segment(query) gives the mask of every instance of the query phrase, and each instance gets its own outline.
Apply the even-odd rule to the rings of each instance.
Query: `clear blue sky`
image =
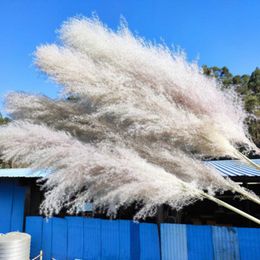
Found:
[[[20,90],[32,92],[40,92],[55,97],[58,89],[35,69],[32,62],[32,54],[36,46],[42,43],[50,43],[56,40],[55,31],[63,21],[72,16],[81,15],[90,16],[95,11],[101,20],[113,28],[117,27],[121,16],[125,17],[129,25],[130,29],[150,40],[160,41],[162,38],[167,45],[173,44],[181,47],[186,51],[190,60],[199,58],[199,64],[228,66],[233,74],[238,74],[250,73],[256,66],[260,66],[260,0],[254,0],[135,0],[30,0],[0,0],[0,99],[7,92],[11,90]],[[0,111],[2,107],[0,100]]]

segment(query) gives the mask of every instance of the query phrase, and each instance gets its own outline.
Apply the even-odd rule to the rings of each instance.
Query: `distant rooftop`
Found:
[[[33,171],[32,169],[28,168],[13,168],[9,169],[0,169],[0,177],[17,177],[34,178],[38,178],[47,176],[48,172],[46,171]]]
[[[244,177],[251,177],[260,178],[260,170],[258,170],[238,160],[216,160],[214,161],[210,161],[204,162],[207,164],[213,167],[219,171],[222,176],[227,177],[235,178]],[[47,176],[48,172],[49,171],[33,171],[32,169],[28,168],[16,168],[12,169],[0,169],[0,177],[15,177],[34,178],[38,178]],[[260,159],[254,159],[253,161],[258,164],[260,164]]]
[[[212,166],[219,171],[222,176],[227,177],[259,177],[260,179],[260,170],[258,170],[244,163],[239,160],[216,160],[214,161],[208,161],[205,163],[211,166]],[[260,159],[251,160],[257,164],[260,164]]]

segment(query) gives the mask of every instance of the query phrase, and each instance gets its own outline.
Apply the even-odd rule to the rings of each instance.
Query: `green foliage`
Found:
[[[7,123],[11,120],[9,118],[5,117],[4,118],[0,112],[0,125],[2,125]]]
[[[256,109],[259,104],[257,96],[252,94],[248,94],[250,95],[246,95],[244,98],[245,109],[250,113],[254,113]]]
[[[3,168],[11,168],[11,163],[9,162],[4,162],[4,161],[0,159],[0,169]],[[0,114],[0,125],[2,125],[7,123],[11,120],[9,118],[3,117],[1,113]]]
[[[211,74],[211,69],[209,68],[205,65],[202,66],[203,72],[204,74],[208,76],[212,75]]]
[[[206,65],[203,65],[203,73],[208,76],[214,77],[222,83],[224,88],[228,88],[232,85],[235,86],[236,91],[241,95],[244,102],[244,106],[249,115],[247,119],[248,129],[255,143],[260,147],[260,70],[258,67],[253,71],[251,75],[243,74],[245,75],[237,75],[233,76],[230,72],[228,68],[224,66],[224,67],[220,68],[215,66],[211,67],[207,67]]]
[[[0,169],[3,169],[12,168],[12,163],[10,162],[6,162],[1,159],[0,160]]]
[[[216,66],[210,67],[208,67],[205,65],[202,66],[203,70],[203,73],[207,75],[208,76],[212,76],[222,81],[223,86],[226,87],[231,86],[229,85],[233,84],[233,75],[230,73],[228,68],[224,66],[225,67],[220,68]]]
[[[260,93],[260,69],[258,68],[257,67],[253,73],[252,73],[248,83],[248,87],[252,92],[256,93]]]
[[[242,80],[240,76],[238,75],[237,75],[232,78],[232,82],[234,85],[238,85],[242,83]]]

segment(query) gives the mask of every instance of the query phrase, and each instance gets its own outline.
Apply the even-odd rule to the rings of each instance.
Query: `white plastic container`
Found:
[[[29,234],[17,232],[11,232],[6,234],[0,235],[0,260],[29,260],[30,258],[30,247],[31,237]]]

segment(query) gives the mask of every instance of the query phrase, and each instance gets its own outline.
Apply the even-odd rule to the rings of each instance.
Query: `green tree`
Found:
[[[241,84],[242,82],[242,80],[240,76],[238,75],[234,76],[232,79],[232,83],[235,85]]]
[[[212,75],[211,74],[211,69],[206,66],[208,65],[204,65],[202,66],[203,72],[204,74],[208,76]]]
[[[250,113],[254,113],[257,108],[259,104],[259,103],[258,99],[256,95],[247,95],[244,99],[245,109]]]
[[[260,93],[260,69],[257,67],[253,73],[252,73],[248,83],[248,87],[251,91],[255,93],[255,94]]]
[[[0,125],[8,123],[10,120],[9,118],[5,117],[4,118],[0,112]]]
[[[11,162],[4,162],[1,158],[0,161],[0,169],[3,168],[11,168]],[[2,125],[7,123],[11,120],[9,118],[3,117],[1,113],[0,114],[0,125]]]

